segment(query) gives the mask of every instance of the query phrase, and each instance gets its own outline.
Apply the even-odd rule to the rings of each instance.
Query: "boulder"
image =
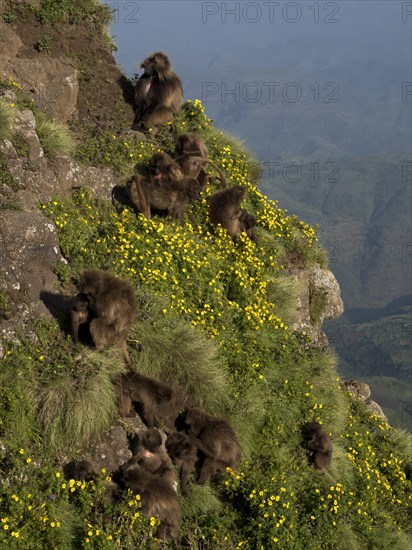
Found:
[[[79,88],[78,75],[78,71],[71,63],[70,59],[54,58],[43,56],[39,59],[17,58],[13,60],[13,76],[23,87],[27,91],[32,93],[38,107],[45,111],[50,117],[60,122],[66,123],[76,114],[76,110]]]
[[[2,213],[0,224],[0,250],[2,290],[7,291],[15,290],[19,292],[23,303],[28,307],[31,315],[49,317],[51,314],[41,298],[41,293],[59,291],[59,285],[54,271],[57,261],[61,259],[56,228],[50,221],[39,212],[34,211],[30,212],[7,210]],[[20,320],[14,317],[10,320],[11,325],[19,324]]]
[[[0,19],[0,59],[4,62],[15,57],[23,45],[22,41],[18,35],[9,24]],[[8,75],[1,75],[4,76],[10,76]]]
[[[365,383],[356,380],[351,379],[343,381],[342,386],[355,397],[359,399],[364,402],[368,409],[374,414],[382,418],[386,423],[388,420],[382,409],[380,405],[371,399],[371,391],[369,385]]]
[[[40,158],[44,157],[44,152],[36,132],[36,123],[34,115],[31,110],[25,110],[23,111],[16,111],[16,115],[14,121],[14,130],[20,132],[29,147],[29,161],[34,162]]]
[[[338,317],[343,313],[344,308],[339,285],[334,275],[331,271],[322,268],[317,264],[308,268],[294,271],[290,276],[296,279],[299,290],[297,304],[297,316],[291,327],[294,331],[308,335],[317,347],[323,348],[328,346],[328,341],[326,336],[322,330],[322,324],[325,319],[333,319]]]

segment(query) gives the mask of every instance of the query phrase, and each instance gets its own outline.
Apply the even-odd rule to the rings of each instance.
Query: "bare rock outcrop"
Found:
[[[3,21],[3,18],[0,18],[0,57],[3,61],[4,64],[2,68],[5,72],[5,67],[8,62],[16,56],[23,45],[22,41],[18,35],[13,29],[10,25]]]
[[[33,313],[38,314],[47,313],[40,299],[40,291],[56,291],[58,287],[57,278],[53,272],[57,262],[61,259],[57,231],[53,223],[39,212],[29,212],[14,210],[3,211],[0,227],[0,239],[1,271],[2,287],[19,291],[25,296],[25,302],[31,306]]]
[[[12,26],[0,20],[0,78],[11,78],[18,82],[28,94],[32,96],[38,107],[45,111],[50,117],[60,122],[67,122],[76,115],[79,88],[78,71],[69,58],[53,58],[43,54],[37,59],[20,56],[23,45],[22,40],[12,27]]]
[[[10,140],[4,140],[0,145],[0,152],[13,179],[12,184],[6,182],[0,190],[12,197],[14,208],[3,210],[0,220],[0,292],[4,297],[3,302],[12,304],[0,312],[1,332],[1,339],[15,338],[16,329],[23,329],[29,319],[40,316],[49,317],[53,315],[53,307],[44,302],[44,296],[57,296],[61,291],[55,272],[57,262],[64,259],[60,255],[57,231],[53,223],[38,210],[38,201],[46,202],[57,196],[64,197],[70,196],[74,189],[87,185],[99,196],[110,200],[112,190],[119,182],[119,178],[111,167],[104,168],[85,166],[68,156],[56,156],[51,159],[46,157],[36,131],[36,121],[32,110],[16,110],[13,125],[14,130],[27,147],[27,153],[22,155]],[[16,97],[9,90],[6,94],[9,101],[14,102]]]
[[[378,416],[380,416],[384,421],[388,422],[388,420],[382,409],[380,405],[371,399],[371,390],[368,384],[351,379],[343,381],[343,387],[355,397],[363,401],[370,411]]]
[[[0,151],[6,159],[8,168],[18,187],[15,193],[16,201],[23,210],[36,210],[39,201],[48,201],[57,196],[66,197],[71,195],[73,190],[85,186],[89,187],[100,197],[111,200],[112,189],[121,182],[113,167],[100,167],[86,166],[72,158],[64,155],[58,155],[47,159],[36,131],[36,122],[33,112],[29,110],[20,111],[16,109],[13,124],[13,128],[27,146],[28,151],[27,155],[20,155],[10,140],[4,140],[0,145]],[[12,92],[8,91],[3,94],[9,101],[16,102],[16,97]]]
[[[28,157],[31,162],[36,162],[44,157],[44,152],[37,134],[36,131],[36,123],[34,115],[31,110],[26,110],[22,111],[17,111],[14,120],[14,131],[20,132],[29,148]]]
[[[297,303],[297,317],[292,325],[294,331],[308,335],[316,346],[321,348],[327,347],[328,343],[326,335],[322,332],[322,324],[325,319],[333,319],[338,317],[343,313],[344,308],[339,285],[334,275],[331,271],[321,268],[317,263],[309,268],[296,271],[290,276],[295,278],[300,290]]]
[[[134,417],[126,418],[122,421],[125,426],[115,425],[106,430],[101,433],[97,441],[78,458],[90,461],[96,471],[100,472],[104,468],[108,472],[115,472],[123,464],[131,458],[132,454],[129,447],[130,443],[127,434],[134,434],[138,431],[147,429],[138,416],[136,414]]]
[[[51,58],[44,55],[39,59],[15,58],[8,73],[15,78],[23,87],[28,92],[32,93],[37,106],[45,112],[52,118],[60,122],[66,122],[76,115],[76,110],[79,88],[78,75],[78,71],[73,65],[70,59]]]

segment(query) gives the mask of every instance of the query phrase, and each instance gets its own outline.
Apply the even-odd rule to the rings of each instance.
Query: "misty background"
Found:
[[[141,75],[139,64],[150,52],[162,50],[169,55],[175,71],[182,79],[186,99],[201,99],[208,115],[218,127],[240,138],[263,164],[262,190],[281,205],[311,224],[319,224],[319,239],[329,252],[330,267],[339,281],[346,310],[342,318],[325,326],[330,341],[339,354],[339,370],[343,375],[367,382],[392,423],[412,429],[412,225],[412,130],[411,126],[412,108],[412,2],[392,0],[286,1],[234,1],[219,2],[167,0],[133,1],[105,1],[114,11],[110,32],[119,51],[113,54],[128,76]]]

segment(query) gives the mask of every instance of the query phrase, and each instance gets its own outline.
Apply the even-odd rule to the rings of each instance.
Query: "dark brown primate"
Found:
[[[157,52],[150,55],[141,65],[144,70],[144,74],[139,78],[135,86],[134,96],[135,108],[135,116],[132,129],[136,130],[145,131],[173,120],[183,104],[183,91],[180,78],[172,71],[168,57],[162,52]]]
[[[83,460],[78,462],[74,461],[68,463],[64,466],[63,471],[65,475],[66,479],[74,479],[78,481],[90,481],[96,479],[96,473],[93,466],[88,460]]]
[[[246,232],[247,236],[253,241],[255,241],[254,228],[256,225],[257,221],[256,217],[248,212],[244,209],[242,209],[239,216],[239,223],[241,232]]]
[[[135,493],[140,495],[141,499],[141,509],[143,514],[147,517],[159,516],[160,524],[155,534],[156,537],[165,540],[176,540],[178,537],[179,526],[181,521],[181,510],[177,494],[173,485],[162,477],[151,473],[142,466],[138,464],[134,464],[123,472],[123,477],[124,485]]]
[[[177,181],[182,181],[185,177],[185,176],[178,162],[172,158],[169,154],[162,152],[158,152],[153,155],[148,164],[149,175],[156,180],[160,184],[166,184],[173,183]]]
[[[131,201],[137,213],[142,213],[150,220],[153,210],[167,211],[173,218],[178,220],[183,223],[185,210],[190,203],[198,199],[200,195],[200,186],[196,179],[186,178],[181,180],[171,181],[163,185],[154,177],[144,178],[138,175],[134,175],[133,179],[127,186],[127,191]]]
[[[149,173],[159,183],[165,184],[179,182],[192,182],[197,179],[196,189],[204,190],[207,182],[207,177],[203,184],[197,175],[201,167],[206,163],[211,164],[219,174],[219,179],[226,188],[226,181],[222,172],[217,165],[207,158],[195,156],[190,156],[185,155],[174,159],[166,153],[162,152],[157,152],[152,158],[149,163]],[[179,163],[189,159],[191,160],[183,166]]]
[[[192,160],[192,157],[198,157],[203,158],[206,162],[209,159],[207,146],[202,138],[196,134],[192,133],[186,133],[178,136],[176,143],[176,158],[182,170],[185,175],[194,178],[198,180],[202,191],[206,188],[208,180],[205,163]]]
[[[330,464],[332,452],[332,443],[330,437],[323,429],[320,423],[315,421],[306,423],[303,428],[303,431],[305,439],[305,445],[308,451],[309,462],[317,469],[322,469],[326,467]]]
[[[173,393],[171,388],[167,385],[163,383],[138,373],[129,373],[121,376],[118,388],[119,396],[119,415],[124,416],[129,415],[133,408],[133,403],[137,403],[141,406],[143,419],[149,428],[158,427],[160,425],[157,413],[159,405],[170,402]]]
[[[207,163],[213,166],[219,174],[219,178],[223,187],[227,186],[225,178],[219,167],[209,159],[208,153],[208,149],[203,139],[198,135],[194,133],[185,133],[177,137],[176,144],[176,152],[175,157],[179,164],[185,176],[189,176],[198,180],[201,186],[202,191],[207,187],[208,178],[205,167]]]
[[[132,458],[121,467],[121,470],[124,471],[137,464],[152,474],[163,479],[175,487],[177,484],[175,471],[171,459],[168,454],[164,445],[161,433],[155,428],[149,428],[148,430],[137,433],[134,437],[131,444]]]
[[[81,325],[88,324],[90,315],[89,306],[89,301],[85,294],[78,294],[74,297],[71,312],[71,322],[73,338],[74,342],[77,344],[79,340],[79,333]]]
[[[234,469],[238,467],[242,456],[240,443],[237,435],[234,429],[223,419],[209,415],[199,408],[193,408],[182,415],[182,419],[185,427],[184,430],[190,438],[196,438],[192,441],[200,440],[201,444],[207,455],[202,462],[198,479],[198,483],[203,485],[215,474],[225,472],[227,467]]]
[[[115,276],[110,272],[98,270],[84,270],[80,277],[79,286],[80,293],[86,296],[93,315],[90,324],[90,333],[97,350],[102,350],[108,346],[114,344],[118,345],[122,350],[127,364],[131,367],[131,362],[127,348],[126,339],[130,328],[136,316],[136,299],[134,290],[130,283]]]
[[[167,436],[165,445],[168,453],[174,464],[180,469],[181,483],[181,489],[183,494],[187,494],[187,490],[188,478],[193,471],[198,460],[198,449],[195,444],[190,441],[189,437],[184,433],[173,433]]]
[[[149,176],[145,178],[135,175],[131,182],[127,185],[127,190],[132,203],[137,213],[142,212],[147,218],[151,218],[152,214],[152,210],[161,211],[165,211],[175,219],[177,219],[182,223],[185,209],[189,203],[199,198],[200,190],[200,186],[196,179],[185,177],[179,165],[171,156],[166,153],[159,152],[154,155],[148,164]]]
[[[193,437],[189,437],[186,433],[179,432],[169,434],[165,443],[168,454],[174,464],[180,469],[181,483],[181,489],[183,494],[187,494],[187,488],[189,476],[195,469],[196,464],[199,460],[203,460],[207,456],[213,458],[213,454],[205,447],[199,439]]]
[[[239,185],[235,185],[214,194],[207,199],[209,206],[209,215],[211,223],[215,225],[220,224],[227,232],[232,237],[241,234],[241,225],[240,221],[241,211],[240,204],[245,195],[245,189]]]

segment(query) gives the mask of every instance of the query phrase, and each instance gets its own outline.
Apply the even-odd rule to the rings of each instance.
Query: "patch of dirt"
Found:
[[[96,34],[91,32],[90,22],[84,22],[73,24],[66,23],[59,26],[48,24],[40,24],[33,16],[22,20],[18,20],[12,24],[13,29],[17,32],[24,45],[18,57],[33,58],[51,57],[60,58],[70,58],[79,71],[78,119],[82,125],[97,125],[101,128],[117,131],[124,131],[130,128],[133,120],[133,86],[129,79],[122,74],[111,53],[109,44]],[[48,51],[38,51],[40,45],[48,44]]]

